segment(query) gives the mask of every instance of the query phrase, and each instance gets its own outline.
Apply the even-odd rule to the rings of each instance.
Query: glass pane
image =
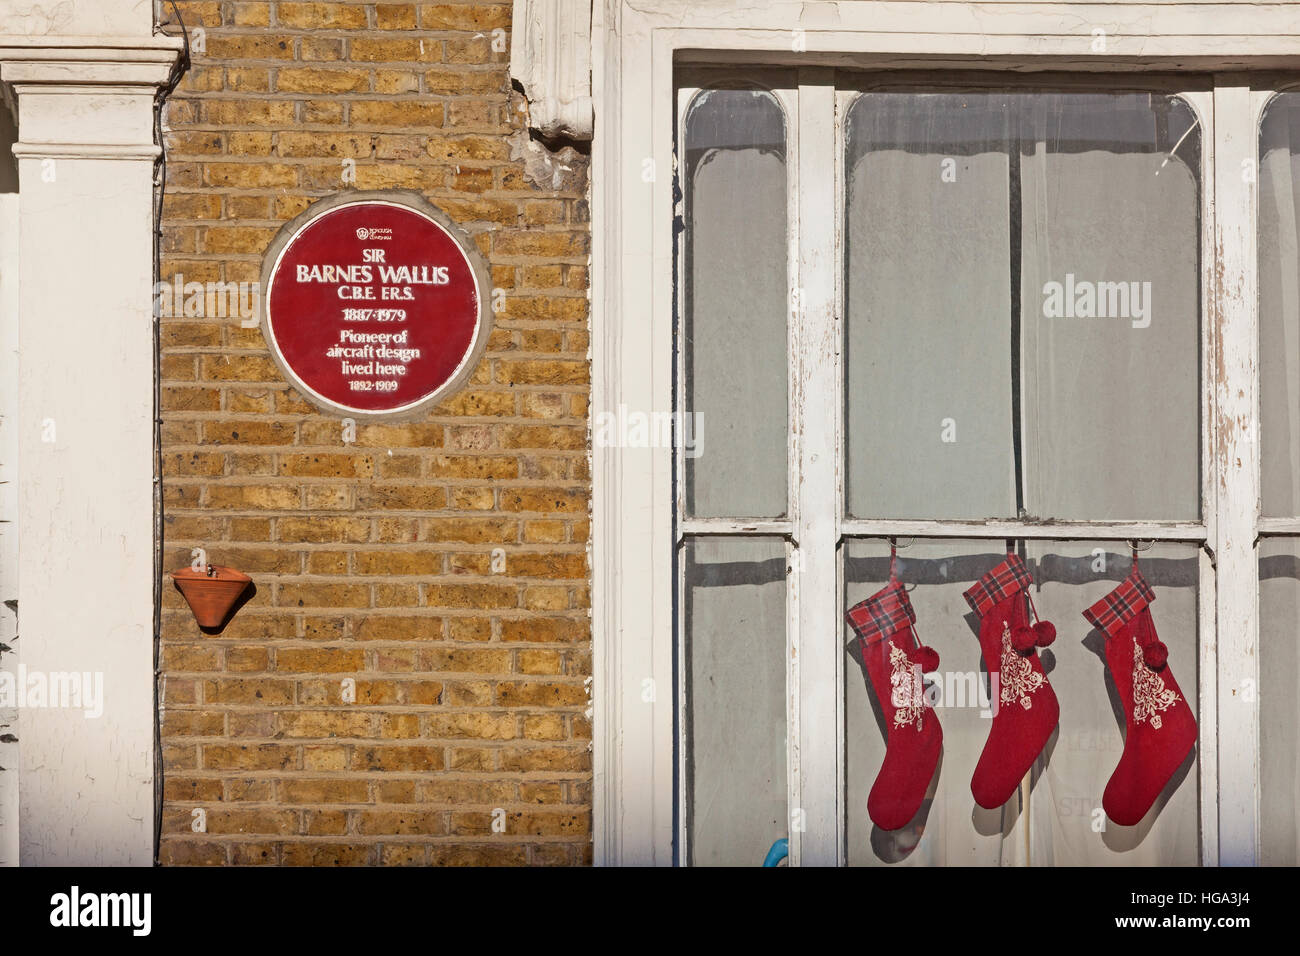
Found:
[[[1258,215],[1259,349],[1261,399],[1261,486],[1262,514],[1271,517],[1300,517],[1300,247],[1300,93],[1284,93],[1274,97],[1265,110],[1261,124]]]
[[[1176,97],[1133,93],[923,93],[863,93],[850,109],[846,131],[847,505],[856,517],[969,518],[1027,515],[1065,519],[1196,519],[1199,515],[1200,129],[1190,108]]]
[[[897,518],[974,518],[1015,515],[1012,400],[1009,167],[1013,116],[1002,94],[871,93],[859,96],[847,114],[846,218],[845,233],[847,508],[852,516]]]
[[[786,547],[780,538],[697,538],[684,545],[684,601],[687,770],[687,815],[691,862],[696,865],[759,866],[772,842],[787,835],[786,731]]]
[[[1027,560],[1037,584],[1032,596],[1039,613],[1057,626],[1058,638],[1043,655],[1053,658],[1049,675],[1060,705],[1059,729],[1047,746],[1048,759],[1030,801],[1031,860],[1035,865],[1196,866],[1199,862],[1198,746],[1176,767],[1146,816],[1134,826],[1120,826],[1104,814],[1102,795],[1120,760],[1125,745],[1126,719],[1114,676],[1106,659],[1108,638],[1084,618],[1081,612],[1107,595],[1130,574],[1132,553],[1126,542],[1109,542],[1031,542],[1027,548]],[[1168,647],[1168,662],[1158,675],[1170,691],[1174,686],[1199,722],[1198,597],[1199,555],[1195,544],[1157,544],[1139,554],[1139,569],[1156,597],[1149,610],[1157,638]]]
[[[1024,837],[1016,841],[1018,813],[984,810],[973,803],[971,778],[989,731],[987,687],[982,672],[977,627],[962,592],[1005,557],[993,543],[961,540],[934,542],[918,541],[899,552],[898,575],[907,587],[917,618],[915,639],[939,652],[941,673],[950,675],[946,698],[934,701],[943,736],[942,756],[916,819],[899,830],[884,831],[874,825],[868,815],[867,798],[884,759],[887,729],[879,699],[862,668],[856,642],[846,627],[845,675],[847,859],[849,865],[999,865],[1015,863]],[[877,540],[852,541],[845,545],[846,609],[875,593],[888,581],[888,544]]]
[[[991,541],[917,541],[899,552],[898,576],[909,589],[919,641],[939,652],[941,669],[928,677],[927,689],[943,729],[943,753],[918,817],[898,831],[880,831],[867,816],[867,796],[884,759],[886,732],[874,690],[869,690],[850,645],[846,667],[846,795],[849,862],[854,865],[1195,865],[1198,860],[1198,813],[1196,749],[1178,766],[1144,820],[1132,827],[1119,826],[1101,814],[1104,831],[1094,830],[1105,787],[1122,756],[1126,719],[1105,656],[1105,639],[1081,613],[1113,589],[1130,573],[1129,549],[1121,542],[1033,542],[1022,555],[1036,583],[1029,589],[1038,612],[1058,629],[1055,642],[1037,652],[1060,707],[1060,721],[1031,770],[1027,803],[1016,793],[1001,809],[987,810],[974,803],[970,782],[992,727],[988,679],[978,640],[978,620],[961,593],[1006,557],[1003,549]],[[1197,597],[1198,553],[1193,545],[1160,544],[1141,554],[1140,567],[1157,598],[1150,610],[1157,634],[1169,649],[1169,667],[1194,716],[1198,683]],[[847,544],[845,567],[848,606],[879,590],[888,579],[888,545],[864,539]]]
[[[1025,508],[1032,515],[1074,519],[1195,519],[1199,518],[1200,130],[1191,108],[1179,98],[1137,93],[1022,96],[1026,125],[1021,147],[1024,416]]]
[[[688,109],[684,130],[685,238],[684,395],[695,447],[685,447],[685,503],[688,516],[781,518],[787,511],[787,345],[789,302],[785,122],[781,107],[770,93],[745,90],[711,90],[699,92]]]
[[[1300,861],[1300,539],[1265,539],[1260,541],[1260,689],[1260,808],[1261,862],[1266,865],[1296,866]]]

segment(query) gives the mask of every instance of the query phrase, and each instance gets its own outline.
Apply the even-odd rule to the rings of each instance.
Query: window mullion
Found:
[[[1214,233],[1217,252],[1214,321],[1215,371],[1211,420],[1217,500],[1214,511],[1216,567],[1217,724],[1220,864],[1253,866],[1258,860],[1259,709],[1258,704],[1258,598],[1255,538],[1259,496],[1257,425],[1257,303],[1255,205],[1257,150],[1259,104],[1245,77],[1217,76],[1213,99],[1214,133]]]
[[[1213,427],[1215,403],[1211,388],[1203,386],[1200,390],[1199,422],[1201,475],[1201,514],[1205,522],[1205,547],[1199,548],[1198,597],[1197,719],[1200,727],[1197,748],[1199,803],[1200,863],[1209,866],[1219,865],[1218,726],[1218,652],[1216,638],[1217,581],[1213,550],[1217,545],[1217,505],[1219,488]],[[1200,234],[1201,254],[1200,337],[1201,383],[1215,381],[1217,338],[1215,322],[1217,285],[1214,278],[1216,258],[1214,157],[1216,148],[1213,89],[1187,91],[1181,95],[1195,110],[1202,128],[1203,172],[1200,181],[1202,217]]]
[[[836,465],[838,327],[835,308],[837,259],[835,178],[826,174],[833,167],[835,146],[834,73],[828,69],[802,69],[799,74],[797,185],[799,251],[794,314],[796,376],[791,415],[799,452],[792,475],[797,549],[790,587],[797,610],[795,641],[796,682],[792,688],[798,701],[795,789],[791,833],[792,861],[799,865],[837,865],[841,847],[838,795],[837,705],[840,668],[837,564]]]

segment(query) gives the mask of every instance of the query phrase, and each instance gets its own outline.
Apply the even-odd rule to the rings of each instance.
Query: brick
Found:
[[[286,738],[365,737],[373,735],[374,718],[370,714],[363,712],[296,711],[280,713],[277,720],[279,735]]]
[[[305,835],[318,836],[341,836],[347,832],[347,812],[332,810],[313,810],[303,812],[303,831]]]
[[[294,702],[294,686],[292,681],[273,679],[255,679],[245,678],[209,680],[203,683],[203,699],[208,704],[226,704],[243,705],[256,704],[266,706],[288,705]]]
[[[297,488],[281,485],[212,485],[207,490],[207,502],[210,507],[222,509],[286,509],[296,507],[300,497]]]
[[[435,552],[383,551],[359,551],[355,555],[357,573],[365,575],[427,575],[436,574],[441,571],[442,561],[441,555]]]
[[[273,35],[268,36],[252,34],[214,34],[207,39],[205,55],[215,60],[241,60],[290,59],[294,56],[293,45],[290,39]]]
[[[502,640],[509,642],[561,643],[575,642],[589,639],[589,631],[586,621],[564,618],[547,618],[532,617],[525,619],[502,621]]]
[[[500,496],[502,509],[508,511],[558,513],[586,513],[588,508],[588,498],[585,489],[565,488],[524,488],[522,489],[503,489]]]
[[[369,539],[370,523],[368,519],[334,515],[321,515],[306,517],[282,517],[276,521],[276,539],[285,542],[312,542],[321,543],[344,542],[360,542]]]
[[[213,866],[226,864],[227,851],[224,845],[209,841],[181,841],[166,837],[160,846],[159,855],[161,864],[171,866]]]
[[[550,741],[563,740],[566,736],[563,718],[556,714],[544,714],[524,716],[524,730],[523,735],[526,739],[534,741]]]
[[[426,30],[478,31],[488,31],[498,28],[509,30],[511,26],[511,6],[507,4],[420,4],[420,26]]]
[[[588,254],[589,240],[585,233],[539,231],[525,232],[503,232],[494,237],[493,252],[501,256],[573,258],[584,257]]]
[[[354,69],[286,68],[276,71],[275,86],[277,92],[319,94],[353,93],[370,91],[371,77],[368,70]],[[331,155],[327,153],[287,153],[281,148],[280,155]],[[368,149],[366,153],[337,153],[337,155],[368,155]],[[290,134],[281,133],[281,141],[285,136]]]
[[[518,460],[512,457],[496,456],[436,456],[429,461],[429,473],[431,477],[488,480],[497,480],[518,478],[519,472]]]
[[[399,100],[354,101],[350,107],[350,116],[353,123],[361,127],[418,127],[433,128],[442,126],[444,111],[442,103],[414,100]]]
[[[281,785],[281,799],[290,804],[362,804],[368,802],[368,784],[363,778],[327,777],[325,778],[297,778],[284,781]]]
[[[371,846],[348,843],[295,843],[284,843],[281,848],[281,863],[286,866],[360,866],[372,864],[374,860],[375,848]]]
[[[297,762],[296,748],[270,744],[251,745],[208,745],[203,748],[203,764],[205,769],[216,770],[282,770],[294,767]]]
[[[369,606],[369,589],[366,585],[313,583],[299,584],[281,584],[277,603],[283,607],[289,606],[337,608],[342,607],[360,608]],[[290,659],[297,660],[297,655],[291,655]]]
[[[380,736],[387,739],[412,739],[420,736],[420,721],[418,715],[412,714],[389,714],[382,719],[380,729]]]
[[[451,608],[507,608],[517,606],[518,601],[517,590],[514,586],[500,585],[438,585],[430,586],[426,591],[426,602],[429,606]]]
[[[471,738],[495,740],[505,740],[515,738],[517,721],[514,716],[507,714],[463,713],[459,714],[435,714],[428,717],[426,734],[430,738]]]
[[[587,559],[585,553],[567,553],[563,554],[520,554],[511,556],[508,561],[508,572],[515,577],[549,578],[566,579],[585,579],[588,575]]]
[[[276,8],[277,23],[282,27],[307,30],[358,30],[368,27],[365,7],[332,2],[278,2]]]
[[[537,682],[503,682],[498,684],[496,690],[497,701],[501,706],[514,707],[522,706],[535,707],[570,707],[585,706],[588,702],[587,692],[580,684],[569,684],[535,681]]]
[[[275,666],[276,672],[321,673],[351,672],[361,670],[364,664],[363,653],[360,649],[311,647],[309,648],[280,648],[276,650]]]
[[[539,747],[524,749],[506,749],[501,752],[501,769],[505,771],[531,772],[536,771],[567,772],[584,772],[590,769],[590,754],[585,750],[575,750]]]
[[[420,484],[386,484],[372,483],[361,488],[358,497],[358,507],[365,509],[410,510],[419,511],[438,510],[446,507],[446,493],[444,489]]]
[[[354,768],[360,770],[398,772],[425,772],[445,769],[445,754],[441,747],[411,746],[394,746],[359,748],[354,756]]]
[[[227,5],[231,12],[231,25],[247,27],[264,27],[269,25],[270,19],[270,2],[237,2]]]
[[[279,474],[287,476],[308,477],[347,477],[364,478],[373,477],[375,470],[375,461],[373,455],[363,454],[322,454],[309,454],[285,455],[280,457]]]
[[[242,810],[228,810],[213,808],[207,812],[207,833],[212,834],[281,834],[294,832],[298,825],[298,814],[292,811],[268,809]]]
[[[414,834],[438,836],[447,833],[445,814],[440,811],[414,810],[385,811],[366,811],[358,815],[357,832],[364,835],[405,835]]]
[[[413,94],[420,92],[420,85],[419,74],[411,70],[391,70],[377,69],[374,73],[373,88],[375,93],[389,95]]]
[[[429,848],[429,864],[435,866],[481,867],[492,866],[521,866],[527,863],[526,849],[521,846],[477,845],[456,845],[434,845]]]
[[[240,99],[230,100],[206,100],[202,100],[201,115],[204,123],[219,126],[250,127],[261,127],[292,124],[294,117],[294,103],[290,101]],[[173,169],[168,169],[169,184],[174,181]]]
[[[501,446],[507,449],[551,449],[572,450],[585,449],[587,445],[586,428],[551,425],[528,425],[526,426],[501,426],[498,433]]]
[[[375,26],[381,30],[414,30],[418,24],[417,9],[409,3],[376,3],[375,8]]]
[[[521,651],[518,655],[518,669],[521,673],[546,675],[564,673],[563,657],[559,652],[546,650]]]
[[[515,411],[515,396],[509,391],[466,391],[453,396],[439,405],[438,414],[462,417],[493,417],[512,416]]]
[[[227,134],[228,150],[231,155],[248,156],[269,156],[272,151],[272,134],[265,132],[233,131]]]
[[[428,149],[429,156],[442,161],[455,162],[466,160],[505,160],[509,152],[508,146],[498,137],[482,135],[467,135],[465,136],[449,136],[431,140]]]
[[[171,710],[167,712],[163,721],[163,734],[169,737],[196,736],[220,736],[224,730],[225,719],[223,713],[212,711]]]
[[[421,782],[421,799],[427,803],[451,805],[462,804],[496,806],[501,804],[517,802],[517,785],[508,781],[456,780],[445,777]]]
[[[425,63],[439,62],[442,58],[443,44],[435,39],[399,37],[365,36],[352,40],[349,51],[349,58],[354,62],[372,62],[391,63],[402,62]]]
[[[222,799],[223,786],[220,780],[201,778],[186,778],[171,776],[164,781],[164,800],[169,802],[188,803],[201,803],[218,801]]]
[[[385,844],[381,846],[380,865],[387,867],[392,866],[427,866],[427,848],[421,845],[399,844]]]
[[[432,541],[466,543],[514,543],[518,536],[518,522],[508,518],[472,518],[456,517],[452,518],[428,518],[421,522],[422,534]]]
[[[278,864],[278,853],[276,844],[272,843],[252,842],[241,842],[231,845],[231,863],[235,866],[266,866]]]
[[[231,68],[226,71],[225,89],[232,91],[267,92],[271,89],[270,78],[270,71],[265,68]]]
[[[306,35],[299,40],[299,48],[302,61],[337,61],[343,59],[344,49],[343,39]]]

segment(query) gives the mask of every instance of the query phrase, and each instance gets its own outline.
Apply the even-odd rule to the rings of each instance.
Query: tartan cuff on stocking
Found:
[[[1109,637],[1113,637],[1123,625],[1134,618],[1155,599],[1155,594],[1136,567],[1125,580],[1111,592],[1082,613],[1087,620]]]
[[[904,629],[915,623],[916,616],[901,582],[892,581],[885,588],[849,609],[846,615],[846,619],[857,635],[864,642],[870,644],[888,635]]]
[[[1008,554],[1005,561],[985,574],[970,588],[962,594],[974,611],[981,617],[993,606],[1033,584],[1031,575],[1017,554]]]

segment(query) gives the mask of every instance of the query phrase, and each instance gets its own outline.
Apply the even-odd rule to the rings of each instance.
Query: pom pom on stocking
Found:
[[[1025,625],[1014,628],[1011,640],[1016,651],[1025,654],[1032,652],[1036,645],[1037,635],[1032,627]]]
[[[938,670],[940,663],[939,655],[934,649],[928,646],[920,646],[909,653],[909,659],[911,663],[919,665],[923,673],[930,673]]]
[[[1037,646],[1045,648],[1051,645],[1056,638],[1056,629],[1052,623],[1040,620],[1032,626],[1035,633]]]
[[[1168,648],[1162,641],[1156,641],[1142,648],[1142,656],[1144,663],[1152,669],[1157,671],[1161,670],[1166,666],[1168,658]]]

